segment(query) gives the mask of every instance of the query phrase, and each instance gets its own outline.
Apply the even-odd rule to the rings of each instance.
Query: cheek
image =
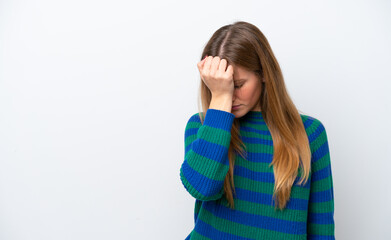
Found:
[[[249,85],[250,86],[244,87],[242,88],[239,94],[240,98],[245,101],[248,102],[252,102],[257,100],[257,96],[259,96],[260,92],[258,89]]]
[[[252,98],[253,92],[251,88],[247,87],[242,89],[240,94],[242,99],[245,100],[250,101]]]

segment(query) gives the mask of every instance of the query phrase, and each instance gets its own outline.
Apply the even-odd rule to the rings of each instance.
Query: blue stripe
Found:
[[[315,119],[308,117],[310,118],[306,118],[308,119],[303,123],[305,127],[305,129],[307,129],[313,124],[314,120]]]
[[[185,142],[186,144],[186,139],[191,136],[196,135],[199,129],[200,128],[189,128],[191,129],[187,129],[185,132]],[[191,144],[188,144],[185,148],[185,156],[186,154],[191,148]]]
[[[312,162],[316,162],[317,161],[323,157],[328,153],[329,153],[329,150],[328,143],[326,140],[312,155]]]
[[[329,165],[320,170],[317,171],[312,173],[311,176],[312,182],[318,181],[326,178],[330,176],[331,174],[331,166],[329,163]]]
[[[241,134],[241,139],[244,143],[253,144],[261,144],[269,146],[273,146],[273,141],[271,140],[265,139],[254,137],[250,137],[242,136]]]
[[[241,224],[254,227],[259,228],[267,229],[280,232],[292,234],[306,234],[306,230],[307,222],[300,222],[285,220],[259,215],[252,214],[244,212],[237,210],[233,210],[229,208],[219,204],[214,201],[208,201],[203,203],[202,207],[217,217],[232,221]]]
[[[274,176],[273,172],[255,172],[242,166],[236,165],[234,167],[234,175],[236,175],[249,179],[260,182],[270,183],[274,183]]]
[[[186,139],[186,138],[190,137],[188,136],[196,135],[199,129],[200,128],[188,128],[187,130],[186,128],[185,135],[185,141]]]
[[[240,125],[240,131],[247,132],[255,133],[267,136],[271,136],[271,134],[269,130],[268,129],[264,130],[257,129],[253,128],[254,127]]]
[[[195,140],[190,147],[192,147],[192,151],[202,156],[221,163],[228,166],[229,164],[228,155],[228,148],[222,145],[214,143],[209,142],[200,138],[200,139]]]
[[[312,212],[308,213],[308,221],[309,221],[313,224],[334,224],[334,214],[333,212],[321,213],[310,213]]]
[[[333,200],[333,196],[332,191],[333,193],[333,188],[330,188],[330,189],[322,191],[316,192],[311,192],[309,200],[310,203],[318,203],[331,201]]]
[[[221,110],[215,109],[208,109],[205,115],[205,117],[203,125],[206,125],[210,127],[221,129],[225,131],[230,132],[232,125],[233,122],[235,118],[235,115],[229,112]]]

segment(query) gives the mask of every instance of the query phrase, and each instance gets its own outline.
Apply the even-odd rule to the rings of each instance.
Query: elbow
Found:
[[[215,182],[213,185],[209,182],[203,182],[199,180],[201,179],[193,175],[189,175],[189,172],[185,170],[183,166],[182,167],[180,171],[180,178],[183,185],[188,193],[194,198],[201,201],[210,201],[220,199],[223,195],[223,182]]]

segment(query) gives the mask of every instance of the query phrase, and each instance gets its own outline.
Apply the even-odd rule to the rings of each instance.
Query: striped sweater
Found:
[[[228,240],[262,239],[267,240],[334,240],[334,202],[332,174],[327,136],[323,124],[315,118],[306,115],[300,114],[303,121],[310,144],[311,154],[311,172],[310,177],[306,184],[298,185],[298,176],[291,190],[290,198],[284,210],[275,210],[272,198],[274,182],[273,166],[269,167],[273,157],[273,143],[272,138],[261,112],[257,111],[251,111],[239,119],[240,123],[240,136],[247,148],[247,160],[236,154],[234,173],[234,182],[236,193],[234,199],[235,209],[229,208],[227,199],[223,195],[223,185],[225,177],[229,169],[228,150],[231,138],[231,129],[235,115],[226,111],[215,109],[208,109],[202,125],[198,113],[192,115],[187,123],[184,136],[185,142],[185,158],[180,168],[180,179],[187,192],[195,199],[194,216],[194,227],[185,240],[205,240],[209,239]]]

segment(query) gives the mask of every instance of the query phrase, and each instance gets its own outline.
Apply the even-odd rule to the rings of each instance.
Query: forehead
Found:
[[[251,74],[251,72],[239,66],[234,66],[233,75],[234,80],[236,81],[245,80],[249,78]]]

